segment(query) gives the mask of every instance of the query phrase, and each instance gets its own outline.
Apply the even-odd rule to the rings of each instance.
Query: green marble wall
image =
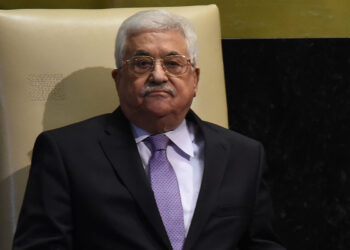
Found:
[[[184,5],[217,4],[220,10],[222,26],[222,34],[224,38],[288,38],[321,37],[350,37],[350,1],[346,0],[265,0],[201,0],[150,0],[146,1],[136,0],[53,0],[49,1],[39,0],[33,0],[29,1],[21,0],[0,0],[0,9],[25,8],[105,8],[122,7],[177,6]]]

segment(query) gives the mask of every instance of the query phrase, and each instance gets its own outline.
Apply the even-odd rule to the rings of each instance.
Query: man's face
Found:
[[[165,72],[159,60],[155,65],[153,71],[148,74],[140,76],[136,76],[128,70],[129,65],[125,65],[120,69],[113,70],[113,76],[115,80],[122,110],[129,120],[142,128],[142,122],[146,123],[155,118],[170,117],[174,119],[174,123],[178,123],[182,121],[189,110],[193,97],[196,95],[199,77],[199,67],[192,68],[190,64],[187,65],[187,70],[184,74],[176,76],[170,75]],[[188,58],[187,46],[183,34],[177,30],[161,31],[151,31],[142,32],[132,35],[127,38],[124,60],[139,55],[146,55],[158,59],[163,58],[169,55],[184,55]],[[166,86],[167,89],[163,88],[158,88],[145,94],[145,88],[151,86]],[[143,119],[139,119],[142,115]],[[151,120],[146,119],[151,117]]]

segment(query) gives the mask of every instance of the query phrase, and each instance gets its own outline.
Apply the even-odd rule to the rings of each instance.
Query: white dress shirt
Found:
[[[187,235],[195,208],[202,179],[204,164],[204,141],[197,131],[194,124],[184,121],[174,130],[164,133],[170,140],[166,153],[169,161],[174,169],[178,181],[184,215],[185,234]],[[151,135],[151,134],[138,127],[131,123],[134,136],[143,165],[148,176],[148,163],[151,156],[151,152],[149,142],[144,140]]]

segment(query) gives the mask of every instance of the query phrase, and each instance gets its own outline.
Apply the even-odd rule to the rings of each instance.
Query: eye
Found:
[[[168,59],[164,61],[164,65],[168,68],[168,67],[172,68],[174,67],[178,67],[182,66],[180,62],[178,60],[174,59]]]
[[[140,68],[146,69],[152,67],[153,65],[153,60],[149,58],[134,58],[133,63],[135,67]]]

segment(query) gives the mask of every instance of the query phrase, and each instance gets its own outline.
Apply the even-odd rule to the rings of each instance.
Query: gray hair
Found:
[[[190,55],[191,63],[196,66],[198,53],[197,37],[193,27],[191,23],[185,18],[174,14],[164,10],[150,10],[139,12],[127,18],[122,24],[119,29],[116,40],[115,49],[115,58],[117,67],[120,68],[122,65],[123,58],[125,54],[125,49],[126,41],[127,37],[133,34],[146,30],[177,30],[183,33],[186,42],[188,54]]]

